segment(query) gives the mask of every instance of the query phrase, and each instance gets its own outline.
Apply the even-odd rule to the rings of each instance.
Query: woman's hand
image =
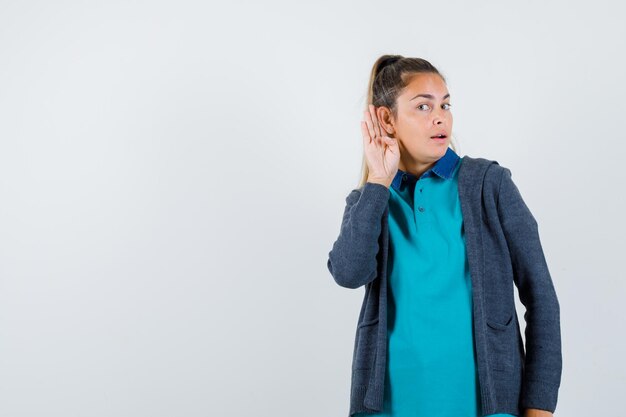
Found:
[[[537,409],[530,409],[530,408],[525,410],[524,417],[553,417],[553,413],[550,412],[545,410]]]
[[[363,137],[364,151],[369,171],[368,182],[374,182],[383,184],[389,188],[397,172],[400,157],[400,153],[397,139],[387,136],[387,132],[381,127],[376,114],[376,110],[374,106],[370,104],[365,112],[365,120],[361,122],[361,128]]]

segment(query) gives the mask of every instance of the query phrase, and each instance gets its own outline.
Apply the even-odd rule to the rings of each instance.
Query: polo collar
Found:
[[[460,159],[458,155],[452,148],[448,147],[445,154],[429,169],[421,175],[420,179],[433,176],[433,173],[444,179],[451,179],[455,168]],[[392,182],[392,186],[399,191],[403,181],[407,181],[416,182],[418,179],[415,175],[398,169],[398,170]]]

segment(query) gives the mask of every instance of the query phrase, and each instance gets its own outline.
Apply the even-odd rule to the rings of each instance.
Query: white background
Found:
[[[618,416],[626,381],[624,320],[625,271],[624,175],[626,39],[623,3],[616,1],[573,1],[305,2],[77,1],[0,1],[0,417],[81,416],[347,416],[351,359],[358,313],[364,291],[337,287],[325,264],[339,228],[346,196],[360,178],[362,143],[359,127],[370,69],[377,57],[387,53],[426,58],[447,77],[459,154],[492,159],[507,167],[538,222],[544,250],[560,302],[564,367],[556,416]]]

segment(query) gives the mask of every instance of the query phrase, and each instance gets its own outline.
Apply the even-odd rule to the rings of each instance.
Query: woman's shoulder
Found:
[[[464,155],[461,159],[461,164],[473,169],[483,170],[486,172],[491,170],[490,174],[496,173],[497,174],[501,174],[503,170],[508,168],[503,166],[500,162],[496,160],[483,157],[473,157],[468,155]]]
[[[482,182],[483,189],[494,190],[498,188],[503,175],[507,170],[510,174],[509,168],[505,167],[496,160],[483,157],[474,157],[466,155],[462,157],[459,175],[459,181],[471,182],[474,183],[478,181]]]

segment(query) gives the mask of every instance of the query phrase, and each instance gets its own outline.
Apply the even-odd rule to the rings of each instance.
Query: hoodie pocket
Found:
[[[354,364],[353,369],[368,369],[372,368],[377,350],[378,336],[378,327],[379,319],[375,318],[361,323],[357,326],[357,333],[355,351]]]
[[[491,320],[487,320],[487,324],[489,328],[487,337],[489,360],[492,370],[499,371],[510,371],[513,366],[513,362],[517,347],[513,323],[513,314],[512,314],[504,323]]]
[[[506,321],[506,322],[502,323],[489,319],[486,320],[488,326],[496,330],[506,330],[512,327],[511,325],[513,322],[513,316],[512,312],[509,317]]]

